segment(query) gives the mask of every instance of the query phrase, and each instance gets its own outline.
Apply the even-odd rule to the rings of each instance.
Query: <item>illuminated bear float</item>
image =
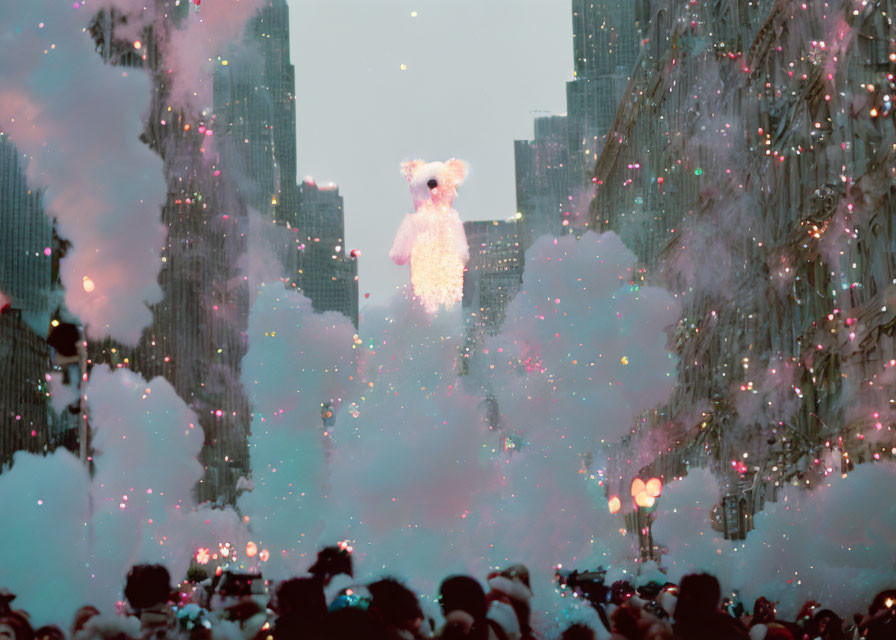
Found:
[[[399,228],[389,255],[400,266],[410,261],[412,287],[415,295],[428,313],[435,314],[441,304],[449,308],[462,299],[464,269],[469,259],[469,249],[463,225],[453,205],[458,188],[468,173],[468,164],[455,158],[444,162],[427,163],[419,159],[402,163],[401,170],[410,183],[410,189],[416,212],[406,215]]]

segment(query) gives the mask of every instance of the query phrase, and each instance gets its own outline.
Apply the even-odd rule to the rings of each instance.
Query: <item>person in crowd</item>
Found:
[[[100,614],[99,610],[95,607],[90,605],[86,605],[79,608],[76,612],[72,623],[71,636],[73,638],[82,630],[87,622],[92,618]]]
[[[483,588],[473,577],[456,575],[445,579],[439,587],[439,600],[445,619],[445,623],[439,636],[443,640],[507,640],[505,634],[498,624],[489,621],[487,617],[488,606]]]
[[[766,597],[758,597],[754,603],[753,612],[750,625],[752,627],[758,624],[767,624],[775,620],[777,613],[775,603],[770,602]]]
[[[343,574],[353,577],[353,568],[351,552],[346,546],[329,546],[322,549],[318,554],[316,561],[308,570],[310,575],[321,584],[322,588],[327,587],[335,576]]]
[[[707,574],[690,574],[683,578],[680,585],[674,616],[675,622],[673,626],[675,638],[681,640],[695,640],[699,638],[713,638],[717,640],[747,640],[748,634],[734,618],[720,611],[718,607],[721,597],[720,585],[715,577]]]
[[[647,600],[638,595],[630,598],[624,603],[616,608],[611,617],[611,627],[616,637],[621,637],[630,640],[671,640],[673,636],[666,612],[654,600]]]
[[[272,631],[263,635],[272,635],[274,640],[306,639],[311,640],[323,639],[324,624],[327,613],[327,604],[320,583],[315,578],[303,577],[283,581],[278,586],[271,606],[277,615]]]
[[[12,610],[10,604],[17,597],[4,588],[0,592],[0,640],[33,640],[34,632],[27,616],[24,612]]]
[[[369,610],[383,625],[392,639],[396,640],[411,640],[428,637],[423,613],[415,594],[395,578],[384,578],[368,585],[368,590],[372,598]]]
[[[324,636],[328,640],[342,639],[347,640],[391,640],[388,632],[372,613],[368,610],[360,607],[344,607],[327,614],[325,623]],[[303,636],[293,636],[298,639]]]
[[[34,635],[34,640],[65,640],[65,635],[61,628],[55,625],[46,625],[35,630]]]
[[[530,640],[534,637],[531,626],[531,600],[533,596],[528,569],[523,564],[517,564],[500,571],[489,574],[487,582],[490,589],[487,598],[489,605],[487,618],[499,625],[509,640]]]
[[[635,591],[634,587],[627,580],[617,580],[610,586],[609,601],[606,607],[606,614],[611,617],[618,607],[624,604],[634,595]]]
[[[815,612],[813,619],[807,626],[807,633],[809,640],[846,640],[846,635],[843,629],[844,623],[836,613],[829,609],[822,609]]]
[[[858,630],[866,640],[880,640],[896,638],[896,589],[888,589],[877,594],[869,607],[869,614],[858,624]]]
[[[176,625],[176,617],[171,602],[173,592],[168,571],[164,566],[157,564],[138,564],[131,569],[126,578],[124,593],[131,610],[140,621],[141,637],[145,639],[161,639],[173,636]]]
[[[238,627],[244,637],[251,638],[260,631],[267,620],[266,606],[269,602],[264,580],[260,574],[250,572],[246,573],[239,573],[229,570],[225,570],[213,578],[210,586],[211,590],[208,600],[208,609],[213,617],[233,623]]]
[[[138,640],[142,637],[140,620],[133,616],[103,615],[95,615],[87,619],[71,640]]]
[[[596,640],[595,632],[587,625],[583,623],[574,623],[566,628],[562,633],[559,640]]]
[[[350,552],[340,546],[323,549],[308,576],[281,581],[269,605],[276,617],[251,630],[241,625],[239,616],[235,619],[190,602],[175,603],[169,572],[162,565],[136,564],[127,575],[123,592],[128,603],[115,603],[118,614],[105,616],[92,606],[81,607],[74,616],[70,640],[424,640],[434,637],[417,595],[394,577],[344,589],[328,609],[323,587],[337,574],[352,575]],[[865,615],[855,614],[855,623],[848,626],[834,611],[810,600],[803,604],[794,622],[778,619],[775,603],[764,597],[756,598],[751,616],[734,617],[742,611],[736,592],[728,606],[721,606],[721,590],[717,578],[704,573],[684,576],[680,585],[649,583],[636,589],[629,582],[617,581],[599,600],[585,599],[598,610],[608,594],[614,608],[606,622],[594,620],[594,629],[582,623],[570,625],[564,632],[544,630],[548,637],[573,640],[896,640],[896,588],[877,593]],[[532,624],[532,592],[528,570],[521,564],[488,575],[488,596],[475,578],[463,575],[449,576],[439,586],[439,601],[446,621],[436,637],[442,640],[535,640]],[[12,608],[13,594],[0,587],[0,640],[66,640],[60,627],[49,625],[33,630],[28,613]],[[218,574],[221,597],[256,596],[259,574],[234,574],[224,581],[225,571]]]

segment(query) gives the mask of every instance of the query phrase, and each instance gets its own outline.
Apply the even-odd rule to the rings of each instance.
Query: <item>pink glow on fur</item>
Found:
[[[415,294],[429,313],[435,313],[442,304],[449,308],[462,299],[463,270],[469,258],[469,251],[462,223],[453,205],[459,187],[468,173],[468,164],[453,158],[445,162],[426,163],[420,159],[401,163],[401,170],[410,183],[410,189],[416,212],[407,215],[399,228],[389,256],[400,266],[411,261],[411,280]]]

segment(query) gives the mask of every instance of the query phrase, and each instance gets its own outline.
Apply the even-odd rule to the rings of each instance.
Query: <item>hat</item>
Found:
[[[674,614],[678,599],[676,592],[665,589],[658,595],[656,601],[671,618]]]
[[[529,570],[523,565],[513,565],[499,572],[494,572],[489,574],[487,583],[491,590],[504,595],[510,599],[522,602],[527,602],[532,599],[533,595],[530,584]]]
[[[521,631],[517,615],[513,607],[509,604],[496,600],[491,603],[487,615],[487,619],[495,623],[503,630],[507,640],[520,640],[521,636]]]

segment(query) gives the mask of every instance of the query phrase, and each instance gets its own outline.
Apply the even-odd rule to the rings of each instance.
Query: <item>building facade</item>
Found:
[[[536,118],[534,124],[535,139],[528,141],[515,141],[515,156],[517,199],[517,210],[520,215],[520,233],[524,249],[529,247],[541,235],[557,236],[568,232],[570,205],[573,201],[570,167],[568,121],[567,116],[556,115]]]
[[[567,114],[537,117],[534,123],[534,139],[515,142],[517,210],[521,215],[523,246],[528,248],[539,235],[580,234],[591,225],[586,212],[595,188],[592,181],[594,164],[614,120],[619,104],[639,55],[643,25],[649,13],[647,0],[572,0],[574,79],[566,84]]]
[[[0,291],[5,297],[0,307],[0,362],[4,363],[3,376],[0,380],[0,471],[11,463],[14,453],[20,450],[38,453],[48,452],[63,443],[77,450],[77,442],[67,442],[65,437],[78,421],[64,409],[59,416],[53,411],[49,397],[49,373],[53,368],[53,351],[48,343],[51,317],[55,317],[58,294],[58,263],[63,247],[54,233],[53,224],[44,212],[40,191],[28,189],[25,171],[26,165],[13,142],[0,132]]]
[[[268,183],[257,187],[255,179],[274,174],[266,168],[272,147],[266,121],[247,111],[239,92],[248,85],[238,69],[232,78],[227,96],[234,96],[233,110],[224,112],[220,130],[214,132],[217,153],[208,152],[206,130],[218,128],[217,114],[190,114],[171,104],[167,74],[160,64],[159,46],[160,30],[174,28],[169,22],[145,28],[143,56],[135,56],[129,42],[115,36],[120,19],[114,12],[99,12],[91,29],[98,46],[98,53],[112,64],[143,67],[155,82],[142,139],[163,158],[168,195],[160,216],[169,234],[162,250],[159,282],[165,297],[152,307],[153,319],[134,348],[107,340],[89,343],[90,363],[131,368],[149,379],[160,375],[166,378],[185,402],[197,413],[206,438],[199,458],[206,472],[197,489],[198,500],[233,501],[238,477],[248,474],[248,436],[250,405],[240,380],[241,361],[247,350],[248,285],[240,266],[247,244],[249,206]],[[238,153],[233,150],[239,143],[252,148],[252,153]],[[249,131],[254,135],[251,143],[244,142]],[[218,88],[216,97],[226,93]]]
[[[847,474],[854,464],[893,457],[896,410],[890,369],[896,360],[896,259],[896,198],[892,171],[896,129],[891,100],[894,29],[889,18],[892,2],[791,12],[786,3],[721,1],[710,6],[657,2],[644,38],[649,38],[594,169],[596,192],[590,211],[592,228],[616,231],[636,254],[645,271],[643,279],[667,287],[682,303],[682,316],[672,335],[672,347],[679,354],[678,381],[669,401],[634,424],[632,439],[641,458],[619,462],[611,475],[626,478],[674,454],[701,460],[725,479],[730,495],[720,502],[720,519],[730,521],[758,508],[787,482],[811,488],[832,473]],[[831,50],[823,42],[835,25],[848,25],[850,35]],[[741,538],[750,527],[741,522],[728,532]]]
[[[30,320],[38,332],[48,329],[52,302],[53,226],[43,209],[40,192],[28,188],[25,173],[26,166],[15,145],[6,134],[0,133],[0,229],[0,292],[6,295],[12,308],[20,310],[26,320]]]
[[[525,257],[520,235],[520,225],[514,219],[502,221],[492,220],[463,222],[469,248],[470,257],[464,272],[462,307],[466,329],[466,334],[460,361],[461,371],[468,372],[485,338],[498,332],[505,318],[507,306],[520,290]]]
[[[335,184],[318,185],[310,178],[305,178],[299,190],[299,229],[303,239],[300,281],[302,291],[312,302],[313,309],[318,312],[337,311],[349,318],[357,329],[358,323],[358,259],[346,250],[344,238],[344,216],[343,199]]]

